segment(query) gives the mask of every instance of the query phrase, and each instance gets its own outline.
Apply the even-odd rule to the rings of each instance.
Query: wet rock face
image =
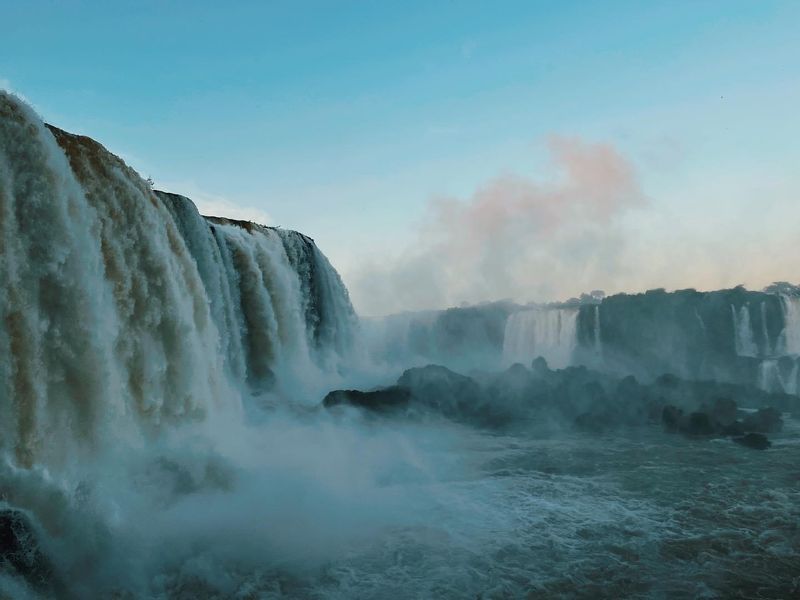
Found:
[[[672,405],[666,405],[662,411],[662,422],[666,430],[672,432],[677,432],[680,430],[681,424],[684,418],[684,415],[682,410]]]
[[[393,386],[370,391],[338,390],[330,392],[322,402],[326,408],[347,404],[375,414],[401,413],[407,417],[415,418],[430,413],[455,421],[489,429],[512,431],[532,426],[559,429],[567,427],[590,433],[604,433],[625,428],[638,428],[661,423],[666,431],[692,437],[722,437],[741,438],[748,434],[781,431],[781,411],[773,408],[762,408],[741,418],[737,398],[756,406],[779,397],[759,391],[752,387],[712,382],[692,382],[667,374],[650,383],[641,383],[631,376],[620,377],[580,367],[551,370],[543,359],[536,359],[529,368],[517,363],[502,372],[475,371],[466,376],[437,365],[407,369]],[[754,437],[743,445],[759,444]]]
[[[611,371],[632,374],[646,380],[666,372],[672,372],[685,379],[700,380],[710,379],[752,385],[758,381],[761,361],[782,351],[781,337],[787,323],[780,294],[794,292],[776,289],[769,293],[753,291],[738,287],[733,289],[702,292],[689,289],[670,292],[661,289],[639,294],[620,294],[603,298],[601,305],[582,305],[578,318],[578,355],[589,362],[598,344],[602,347],[605,367]],[[784,378],[792,369],[793,363],[783,368]],[[743,332],[748,339],[742,340]]]
[[[701,412],[693,412],[688,417],[685,423],[683,432],[689,435],[695,435],[706,436],[713,435],[716,431],[715,425],[711,418],[707,413]]]
[[[667,431],[675,433],[677,432],[690,436],[710,436],[719,432],[720,426],[708,413],[700,411],[693,412],[688,415],[684,414],[683,410],[671,405],[666,405],[662,411],[662,423]]]
[[[23,512],[12,509],[0,510],[0,569],[17,574],[35,587],[40,588],[48,585],[52,580],[52,568],[44,555],[40,551],[33,528],[28,518]]]
[[[735,443],[754,449],[761,450],[765,450],[771,447],[771,442],[763,434],[757,433],[748,433],[747,435],[732,438]]]
[[[398,386],[392,386],[387,388],[372,391],[346,390],[336,390],[327,394],[323,400],[323,406],[329,408],[340,405],[348,405],[375,411],[384,412],[404,409],[409,405],[410,393],[406,388]]]
[[[736,403],[728,399],[719,399],[709,408],[705,404],[702,410],[686,415],[683,410],[673,405],[664,406],[661,419],[665,430],[674,433],[681,433],[688,436],[717,436],[730,437],[734,442],[750,448],[764,450],[772,445],[763,433],[780,432],[783,424],[780,411],[773,408],[764,408],[746,416],[742,421],[735,418],[738,413]]]
[[[716,423],[724,427],[732,425],[736,421],[738,412],[736,402],[729,398],[716,398],[711,407],[704,410]]]

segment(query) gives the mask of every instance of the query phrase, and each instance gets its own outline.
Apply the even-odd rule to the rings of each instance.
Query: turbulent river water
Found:
[[[228,433],[176,439],[158,449],[86,468],[93,477],[70,494],[42,473],[3,472],[3,481],[31,506],[49,505],[44,514],[57,525],[61,538],[44,542],[48,554],[57,563],[63,597],[244,598],[475,598],[564,597],[591,598],[790,598],[800,592],[800,421],[789,420],[769,452],[755,452],[724,440],[688,440],[649,429],[605,436],[534,431],[512,436],[490,434],[441,422],[372,422],[355,415],[286,414],[278,411],[263,425],[239,431],[234,439]],[[2,582],[9,597],[26,597],[10,577]]]
[[[532,597],[641,598],[796,597],[800,592],[800,484],[798,422],[792,422],[789,431],[777,440],[774,454],[752,453],[725,441],[691,443],[665,435],[594,437],[563,435],[555,437],[507,437],[466,434],[455,458],[442,448],[443,459],[456,460],[461,468],[452,477],[427,481],[418,473],[419,481],[393,484],[415,488],[418,521],[389,528],[363,547],[331,562],[314,578],[287,579],[286,588],[304,596],[326,598],[370,597],[509,598]]]

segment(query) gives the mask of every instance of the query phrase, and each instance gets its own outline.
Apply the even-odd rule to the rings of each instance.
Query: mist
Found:
[[[776,280],[791,279],[800,267],[794,248],[794,235],[787,224],[800,217],[796,182],[765,182],[763,190],[751,190],[741,185],[735,173],[728,176],[729,181],[700,181],[680,192],[653,196],[644,186],[640,156],[627,156],[616,145],[574,137],[552,136],[545,141],[550,162],[537,169],[538,177],[506,172],[484,183],[469,198],[433,197],[406,247],[344,266],[344,276],[358,311],[365,315],[382,315],[509,299],[520,303],[563,301],[594,289],[603,289],[610,293],[639,292],[654,288],[710,290],[744,284],[757,290]],[[674,165],[666,172],[678,174]]]

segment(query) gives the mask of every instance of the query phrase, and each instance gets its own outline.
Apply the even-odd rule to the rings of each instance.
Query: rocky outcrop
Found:
[[[346,405],[378,412],[392,412],[402,410],[408,407],[410,399],[410,393],[408,389],[398,386],[390,387],[371,391],[347,390],[336,390],[327,394],[323,400],[323,407],[330,408],[342,405]]]
[[[746,447],[758,450],[765,450],[771,447],[771,442],[763,434],[755,433],[749,433],[740,437],[734,437],[733,440],[736,443]]]
[[[423,413],[436,414],[452,420],[491,429],[505,429],[531,426],[572,427],[589,432],[605,432],[627,427],[640,427],[661,422],[666,430],[694,437],[723,436],[741,436],[747,433],[780,431],[780,411],[766,407],[771,401],[784,399],[780,395],[770,394],[749,386],[687,381],[673,375],[666,375],[649,384],[642,383],[632,376],[619,377],[581,367],[552,370],[543,359],[535,359],[530,368],[516,364],[499,373],[473,372],[469,377],[438,365],[409,369],[390,387],[371,391],[341,390],[329,393],[322,402],[326,408],[347,404],[377,414],[401,412],[410,418]],[[763,408],[751,413],[741,413],[737,399],[746,406]]]
[[[32,524],[26,515],[21,511],[13,509],[1,509],[0,514],[0,569],[14,574],[25,580],[29,585],[40,589],[51,584],[53,580],[53,572],[52,567],[46,557],[41,552]]]
[[[709,408],[705,405],[702,410],[687,414],[681,409],[671,404],[663,407],[661,420],[665,430],[674,433],[679,433],[689,436],[717,436],[730,437],[735,442],[755,449],[765,449],[771,445],[763,433],[775,433],[782,430],[783,424],[781,413],[772,407],[764,408],[752,413],[744,413],[743,418],[737,418],[739,412],[734,401],[726,398],[720,398]]]

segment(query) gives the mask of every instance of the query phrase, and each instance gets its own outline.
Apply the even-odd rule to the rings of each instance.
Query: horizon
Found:
[[[310,3],[308,13],[297,7],[240,5],[221,15],[206,4],[193,6],[194,21],[179,7],[143,3],[114,10],[89,2],[76,9],[52,6],[43,18],[36,2],[6,8],[11,26],[0,61],[0,87],[22,96],[48,123],[97,140],[161,189],[190,197],[201,211],[297,230],[316,240],[343,278],[359,314],[375,315],[511,299],[517,303],[562,301],[593,289],[632,293],[658,288],[712,290],[740,285],[759,290],[775,281],[797,281],[793,223],[800,215],[798,175],[800,123],[793,116],[800,97],[800,78],[787,75],[800,58],[800,46],[793,32],[800,8],[791,2],[680,3],[665,7],[644,7],[617,1],[612,11],[572,4],[506,4],[515,17],[478,3],[416,7],[421,12]]]

